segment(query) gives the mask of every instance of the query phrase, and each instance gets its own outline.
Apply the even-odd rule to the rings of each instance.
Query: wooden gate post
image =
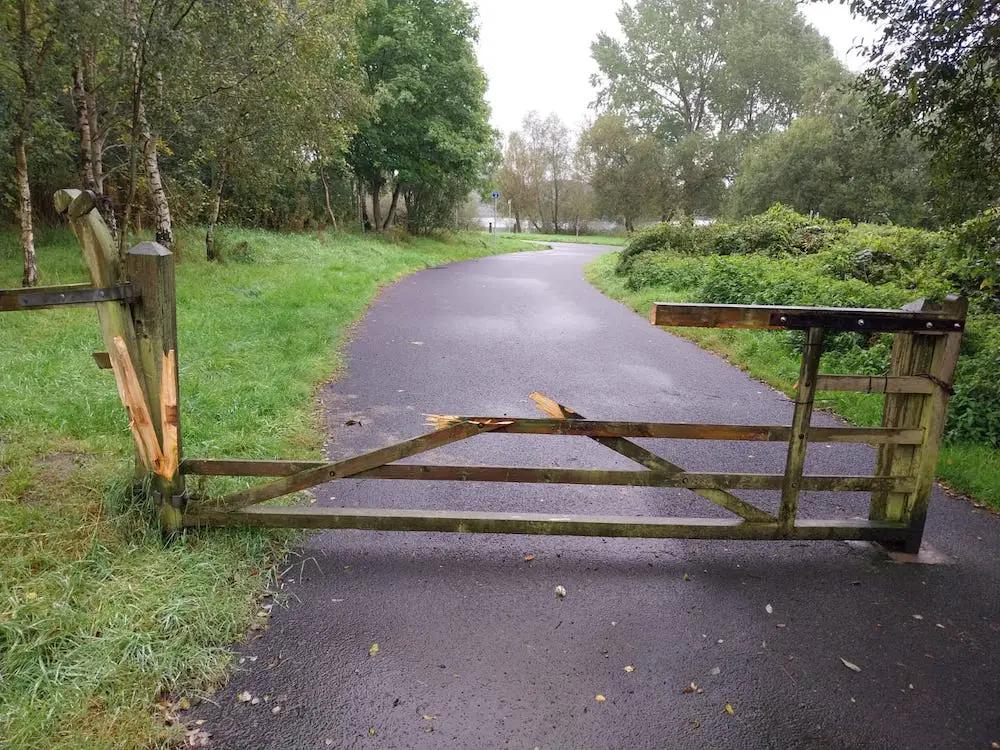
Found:
[[[930,393],[886,393],[883,414],[883,427],[924,429],[923,442],[917,445],[886,444],[879,446],[875,472],[877,476],[913,476],[916,480],[915,491],[906,493],[886,492],[873,493],[869,514],[870,520],[907,523],[908,529],[907,539],[902,545],[903,552],[919,553],[944,428],[948,401],[956,367],[963,330],[956,323],[957,331],[934,330],[929,322],[927,333],[895,333],[889,375],[923,377],[935,385]],[[920,311],[939,310],[950,313],[964,322],[968,307],[967,300],[950,296],[939,306],[922,299],[904,306],[903,310]]]
[[[129,279],[141,296],[132,309],[142,374],[150,408],[150,414],[163,457],[154,474],[154,498],[161,529],[168,540],[183,529],[183,515],[187,500],[184,477],[178,470],[181,452],[177,362],[177,338],[174,257],[164,246],[154,242],[144,242],[127,251],[127,266]]]

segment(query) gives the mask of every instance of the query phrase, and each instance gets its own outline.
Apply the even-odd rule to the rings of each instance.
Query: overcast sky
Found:
[[[493,125],[506,133],[518,128],[524,115],[533,109],[545,114],[555,112],[574,128],[581,124],[595,95],[588,79],[597,69],[590,56],[590,45],[600,31],[619,32],[616,14],[621,0],[469,0],[479,7],[480,38],[478,52],[489,81],[488,100],[491,106]],[[853,19],[848,10],[839,4],[805,3],[801,7],[804,14],[815,27],[829,38],[837,55],[852,69],[860,69],[860,60],[849,51],[860,39],[871,39],[872,27],[865,22]]]

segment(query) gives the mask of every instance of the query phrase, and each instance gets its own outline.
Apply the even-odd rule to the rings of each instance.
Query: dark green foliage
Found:
[[[835,237],[843,232],[843,227],[808,218],[780,204],[776,204],[763,213],[753,216],[738,224],[730,226],[721,225],[716,228],[714,251],[719,255],[760,254],[776,258],[813,253],[825,248]]]
[[[918,297],[940,298],[959,291],[972,299],[973,313],[963,346],[947,428],[949,440],[1000,445],[1000,316],[989,311],[996,310],[1000,244],[1000,211],[989,211],[951,232],[934,232],[903,227],[812,220],[780,205],[738,224],[708,227],[662,224],[637,234],[621,253],[616,270],[630,291],[653,287],[669,292],[681,292],[691,301],[725,304],[897,308]],[[888,370],[892,337],[842,333],[827,337],[823,363],[827,371],[882,375]],[[802,348],[801,331],[775,335],[793,349]]]

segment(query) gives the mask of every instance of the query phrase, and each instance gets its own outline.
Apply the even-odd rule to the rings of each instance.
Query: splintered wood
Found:
[[[145,468],[170,480],[176,475],[179,463],[178,416],[178,403],[176,381],[176,358],[173,350],[163,355],[163,382],[161,392],[160,414],[163,431],[163,446],[158,439],[146,398],[122,337],[116,335],[108,352],[118,392],[129,419],[129,427],[134,439],[140,460]]]
[[[145,468],[152,471],[163,462],[162,451],[158,441],[146,399],[125,343],[121,336],[114,336],[109,353],[118,393],[129,418],[129,426],[135,441],[139,458]]]

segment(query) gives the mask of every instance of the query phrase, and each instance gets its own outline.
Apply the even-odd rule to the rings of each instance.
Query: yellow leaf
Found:
[[[725,712],[731,715],[735,715],[735,712],[731,705],[727,702],[725,705]]]
[[[635,671],[635,667],[631,665],[629,665],[624,667],[624,671],[628,673],[632,673]]]
[[[534,555],[528,554],[523,556],[523,558],[525,562],[529,562],[535,559]]]
[[[369,650],[369,654],[372,658],[380,653],[380,647],[378,643],[373,643]]]
[[[602,703],[606,701],[606,697],[602,694],[598,694],[595,696],[595,700]]]

